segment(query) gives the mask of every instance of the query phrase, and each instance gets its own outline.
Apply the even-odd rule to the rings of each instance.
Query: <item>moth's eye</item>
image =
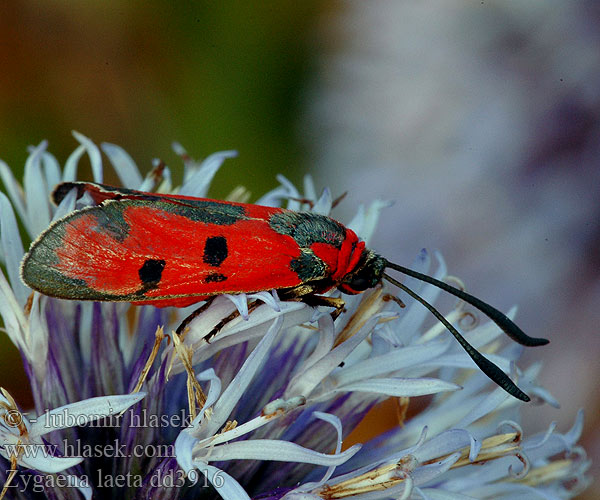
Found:
[[[355,276],[348,284],[348,286],[354,290],[358,292],[363,291],[371,287],[371,280],[365,278],[360,276]]]

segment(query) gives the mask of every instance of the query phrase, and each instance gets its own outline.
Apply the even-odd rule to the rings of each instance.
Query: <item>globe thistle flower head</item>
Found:
[[[47,199],[56,183],[76,181],[79,159],[89,156],[94,182],[103,182],[103,153],[125,188],[205,198],[218,167],[235,153],[217,153],[198,163],[179,145],[173,146],[185,165],[183,184],[174,189],[169,168],[159,161],[145,179],[127,153],[111,143],[98,146],[80,134],[74,133],[79,145],[62,168],[43,143],[30,150],[21,187],[6,164],[0,161],[0,175],[7,194],[0,193],[0,241],[5,274],[0,272],[0,309],[7,336],[20,351],[30,383],[35,407],[25,414],[6,390],[0,397],[0,441],[2,496],[29,499],[43,494],[51,498],[196,498],[200,495],[230,499],[263,498],[514,498],[570,498],[587,485],[585,452],[577,445],[583,419],[581,411],[573,428],[562,435],[553,427],[527,438],[519,425],[521,402],[490,382],[440,324],[430,325],[422,305],[381,285],[356,296],[344,296],[345,311],[334,319],[329,308],[279,300],[277,290],[248,294],[222,295],[202,307],[177,335],[174,331],[196,306],[181,309],[53,299],[30,291],[19,279],[19,266],[25,251],[17,225],[19,220],[31,240],[65,214],[97,202],[71,191],[56,208]],[[443,314],[446,320],[461,330],[468,342],[515,379],[537,404],[557,404],[547,390],[535,383],[539,364],[522,370],[515,365],[522,347],[505,341],[501,330],[491,321],[468,325],[464,319],[473,316],[458,305]],[[307,176],[302,193],[281,176],[278,187],[258,199],[258,204],[329,214],[335,201],[328,189],[320,197]],[[396,398],[401,411],[398,426],[364,443],[344,448],[343,441],[374,405],[388,398]],[[348,225],[367,243],[376,229],[378,214],[388,204],[378,201],[360,209]],[[444,280],[447,268],[440,254],[422,251],[412,268]],[[431,304],[437,302],[440,289],[408,277],[406,282]],[[405,410],[420,396],[428,396],[428,405],[409,419]],[[247,202],[247,192],[236,188],[230,199]]]

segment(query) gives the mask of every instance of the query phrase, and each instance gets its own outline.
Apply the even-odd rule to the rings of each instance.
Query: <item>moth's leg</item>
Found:
[[[212,338],[224,327],[230,322],[239,316],[240,316],[239,310],[235,309],[231,314],[221,320],[208,334],[204,339],[209,343]],[[259,300],[253,300],[248,303],[248,315],[261,304]]]
[[[184,331],[194,319],[208,309],[217,296],[212,296],[202,306],[195,310],[183,320],[176,330],[176,334],[181,335]],[[219,321],[211,331],[205,336],[205,340],[208,342],[228,323],[240,315],[239,311],[236,309],[231,314]],[[254,300],[248,303],[248,313],[252,312],[252,311],[261,304],[258,300]]]
[[[331,314],[333,321],[344,311],[345,304],[344,299],[319,295],[315,293],[315,289],[326,289],[331,287],[331,285],[327,286],[319,285],[317,281],[316,283],[305,283],[293,288],[280,291],[279,294],[280,299],[286,301],[300,301],[312,307],[322,306],[333,307],[334,310]]]
[[[176,334],[181,335],[184,331],[194,319],[206,310],[207,310],[217,296],[213,296],[208,298],[204,304],[195,310],[184,319],[176,329]]]
[[[330,297],[318,295],[306,295],[299,297],[299,300],[303,302],[312,307],[323,306],[331,307],[335,308],[331,314],[333,321],[344,311],[345,301],[341,298]]]

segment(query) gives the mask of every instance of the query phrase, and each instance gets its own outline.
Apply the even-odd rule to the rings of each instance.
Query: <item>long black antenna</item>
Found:
[[[530,401],[530,397],[517,387],[507,375],[496,365],[490,361],[481,354],[472,346],[465,339],[446,319],[437,309],[420,296],[405,285],[384,273],[384,278],[407,293],[416,300],[425,306],[452,334],[479,368],[493,381],[501,387],[508,393],[516,398],[526,402]],[[426,276],[435,281],[439,281],[434,279]]]
[[[396,270],[406,275],[431,284],[455,296],[468,303],[482,312],[486,315],[508,335],[512,339],[518,343],[525,346],[539,346],[548,344],[549,340],[542,338],[534,338],[527,335],[511,320],[501,312],[492,306],[473,296],[442,281],[436,279],[429,276],[390,262],[386,260],[386,267]],[[384,275],[387,279],[391,281],[389,276]]]

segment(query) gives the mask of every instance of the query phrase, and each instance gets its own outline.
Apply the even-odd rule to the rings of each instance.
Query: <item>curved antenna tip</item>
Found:
[[[427,283],[431,284],[455,296],[471,305],[486,315],[512,339],[522,345],[530,347],[545,345],[549,343],[549,339],[531,337],[526,334],[511,320],[507,316],[497,309],[478,298],[470,294],[427,275],[390,262],[386,260],[386,267],[400,272],[406,275]]]

